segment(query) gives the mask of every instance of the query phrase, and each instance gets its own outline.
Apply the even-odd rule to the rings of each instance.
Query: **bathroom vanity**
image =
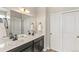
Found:
[[[2,28],[1,28],[0,29],[1,31],[2,30],[1,32],[0,30],[0,48],[0,52],[39,52],[43,50],[44,46],[44,34],[41,33],[43,33],[42,30],[42,23],[39,24],[39,26],[37,26],[37,21],[35,21],[34,16],[35,15],[32,16],[17,12],[18,11],[13,10],[9,10],[5,12],[8,14],[5,15],[3,10],[3,12],[4,16],[7,16],[5,17],[3,17],[0,21],[2,23],[1,21],[1,20],[6,22],[3,22],[3,23],[3,27]],[[21,36],[17,37],[18,35],[22,35],[20,34],[24,34],[24,36]],[[3,31],[3,29],[4,26],[4,30],[6,31]],[[0,26],[1,27],[2,25],[1,23]]]
[[[4,43],[3,47],[0,47],[0,52],[39,52],[43,51],[44,45],[44,35],[36,35],[32,36],[28,35],[27,37],[23,37],[22,39],[22,37],[15,41],[10,40],[12,39],[6,39],[8,40],[2,43],[0,43],[0,45]]]
[[[44,36],[42,36],[40,37],[35,39],[27,43],[25,43],[20,46],[16,47],[15,48],[8,51],[9,52],[41,52],[43,50],[44,46]]]

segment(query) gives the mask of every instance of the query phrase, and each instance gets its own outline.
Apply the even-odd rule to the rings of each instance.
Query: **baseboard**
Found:
[[[43,49],[43,52],[59,52],[53,49]]]
[[[48,49],[43,49],[43,52],[46,52],[47,50]]]
[[[47,49],[47,52],[59,52],[53,49]]]

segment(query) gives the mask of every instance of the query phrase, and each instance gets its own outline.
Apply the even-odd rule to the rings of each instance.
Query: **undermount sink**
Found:
[[[27,35],[25,34],[19,34],[18,37],[27,37]]]
[[[4,48],[5,47],[5,43],[1,43],[0,46],[0,48]]]

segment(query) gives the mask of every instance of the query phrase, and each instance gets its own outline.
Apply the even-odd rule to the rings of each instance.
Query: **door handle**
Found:
[[[79,36],[76,37],[79,38]]]
[[[52,33],[49,34],[52,35]]]

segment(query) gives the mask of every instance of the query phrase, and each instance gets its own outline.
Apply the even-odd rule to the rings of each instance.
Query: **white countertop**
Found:
[[[15,41],[11,41],[13,40],[9,39],[9,37],[1,39],[0,40],[0,52],[5,52],[17,47],[21,45],[29,42],[35,39],[44,35],[45,34],[35,34],[34,36],[28,35],[25,36],[27,37],[21,37],[17,40]]]

